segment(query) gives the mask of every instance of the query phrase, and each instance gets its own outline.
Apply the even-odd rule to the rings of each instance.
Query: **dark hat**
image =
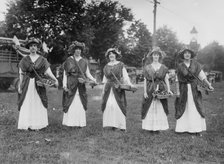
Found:
[[[122,56],[120,51],[116,48],[110,48],[106,51],[105,55],[106,59],[111,51],[112,52],[116,54],[117,55],[116,58],[121,58]]]
[[[162,58],[164,58],[166,56],[165,52],[160,49],[160,47],[154,47],[150,54],[148,55],[151,56],[152,56],[152,54],[157,52],[161,57]]]
[[[184,53],[188,51],[191,55],[191,58],[193,58],[197,55],[194,53],[195,52],[188,48],[183,48],[179,53],[178,57],[184,59]]]
[[[85,44],[83,42],[73,41],[69,47],[68,52],[71,54],[73,54],[77,48],[79,48],[83,51],[85,48]]]
[[[37,44],[38,48],[40,46],[40,42],[37,38],[31,37],[26,44],[26,46],[24,47],[29,48],[30,44]]]

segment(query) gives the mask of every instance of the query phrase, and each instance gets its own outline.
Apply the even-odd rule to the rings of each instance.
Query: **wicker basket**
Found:
[[[153,97],[159,99],[167,99],[172,96],[170,95],[172,94],[164,94],[156,93],[152,93]]]
[[[88,79],[80,78],[78,78],[79,82],[83,81],[81,82],[88,84],[92,87],[92,88],[96,86],[98,84],[93,81]]]
[[[88,84],[93,88],[97,85],[98,85],[98,84],[91,80],[86,82]]]
[[[54,80],[42,78],[43,79],[39,80],[36,81],[38,87],[39,86],[43,86],[54,87],[55,85],[55,81]]]
[[[197,85],[197,89],[200,91],[213,92],[215,90],[212,90],[205,86],[199,85]]]
[[[120,83],[119,88],[126,91],[130,91],[134,92],[138,90],[137,89],[136,87],[131,87],[133,86],[125,84],[121,84]]]

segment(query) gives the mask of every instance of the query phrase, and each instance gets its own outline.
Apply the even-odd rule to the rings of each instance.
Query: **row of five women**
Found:
[[[54,80],[57,87],[58,83],[57,80],[51,72],[47,60],[36,53],[37,47],[39,43],[33,39],[28,44],[31,54],[20,61],[19,107],[20,111],[18,126],[19,129],[40,129],[45,127],[48,125],[47,114],[47,99],[45,87],[36,86],[36,78],[35,71],[39,74],[46,74]],[[63,86],[64,90],[63,95],[63,102],[62,100],[64,114],[62,124],[66,126],[72,126],[82,127],[86,126],[87,97],[85,83],[85,76],[91,80],[97,82],[91,75],[86,61],[80,56],[85,44],[76,41],[71,44],[69,48],[73,55],[67,58],[64,64]],[[164,65],[159,62],[163,55],[163,52],[157,48],[152,51],[147,57],[152,57],[153,62],[144,68],[144,74],[145,78],[144,85],[144,96],[142,106],[142,128],[146,130],[156,131],[161,130],[165,130],[169,128],[167,117],[168,111],[167,99],[160,100],[153,97],[152,94],[157,86],[161,89],[167,89],[168,93],[173,94],[170,90],[168,76],[168,70]],[[112,48],[106,52],[106,56],[109,60],[109,63],[105,66],[103,83],[105,83],[103,91],[102,103],[103,119],[103,127],[108,127],[117,128],[122,130],[126,130],[126,108],[127,104],[125,95],[125,91],[116,87],[118,81],[122,81],[127,84],[133,86],[131,83],[123,63],[117,60],[122,55],[116,49]],[[185,85],[180,84],[180,96],[176,101],[176,119],[178,117],[176,129],[177,132],[200,132],[205,130],[205,121],[201,106],[201,96],[199,93],[193,98],[191,93],[187,93],[187,95],[191,95],[187,100],[183,97],[186,97],[186,87],[189,83],[194,88],[194,82],[188,73],[185,75],[183,69],[188,67],[207,83],[211,86],[206,79],[202,71],[197,62],[191,62],[190,66],[180,65],[178,77],[182,78],[186,80]],[[193,58],[193,51],[187,50],[181,54],[184,59],[186,53],[190,53],[190,59]],[[194,119],[194,125],[191,125],[191,119]],[[194,126],[196,121],[198,126]],[[189,111],[192,107],[193,112]],[[36,71],[33,70],[34,67]]]

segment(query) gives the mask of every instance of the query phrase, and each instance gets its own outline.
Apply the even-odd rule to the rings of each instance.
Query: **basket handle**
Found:
[[[43,82],[43,78],[38,74],[34,67],[34,63],[32,63],[31,67],[38,78],[41,82]]]
[[[121,84],[121,83],[117,78],[115,74],[114,74],[112,70],[111,71],[111,72],[115,79],[119,84],[120,86]]]
[[[87,80],[87,79],[85,75],[84,74],[84,73],[81,68],[79,64],[73,56],[74,61],[78,68],[82,76],[85,80],[86,82]]]
[[[190,71],[187,67],[188,74],[189,72],[197,81],[200,85],[207,89],[208,89],[208,86],[200,79],[198,79],[200,78],[191,72]]]

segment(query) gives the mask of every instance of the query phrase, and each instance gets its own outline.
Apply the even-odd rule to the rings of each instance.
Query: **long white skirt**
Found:
[[[48,124],[48,117],[47,110],[43,105],[35,87],[35,83],[34,79],[30,79],[30,81],[28,87],[27,93],[24,100],[19,113],[18,128],[19,129],[29,129],[27,128],[34,129],[41,129],[47,126]]]
[[[161,104],[160,100],[156,99],[153,99],[146,116],[145,119],[142,120],[142,129],[155,131],[160,130],[167,130],[169,127],[167,117],[164,111],[162,104]]]
[[[103,113],[103,127],[115,127],[121,129],[126,129],[126,118],[124,114],[122,112],[116,101],[114,94],[111,88],[110,94],[107,101],[106,107]]]
[[[188,95],[186,104],[186,108],[185,111],[181,117],[181,118],[178,119],[176,123],[176,127],[175,131],[178,132],[188,132],[192,133],[201,132],[206,130],[206,125],[205,118],[202,118],[198,111],[197,111],[193,98],[191,85],[189,83],[188,86]]]
[[[70,106],[67,113],[64,113],[63,118],[62,124],[68,126],[73,126],[82,127],[86,126],[86,111],[85,111],[80,99],[79,92],[77,88],[76,94],[73,101]]]

